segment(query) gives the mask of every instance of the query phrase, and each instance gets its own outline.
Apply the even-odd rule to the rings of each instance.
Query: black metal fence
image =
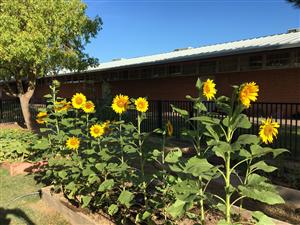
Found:
[[[279,148],[280,147],[289,149],[291,152],[291,157],[300,159],[300,103],[261,103],[257,102],[252,104],[250,108],[245,111],[249,118],[252,124],[251,130],[240,130],[239,133],[247,133],[258,134],[260,123],[261,118],[271,117],[279,123],[280,127],[278,137],[273,143],[273,147]],[[187,110],[193,116],[193,106],[191,102],[187,101],[149,101],[149,109],[147,113],[147,120],[144,121],[142,127],[144,131],[152,131],[156,128],[163,128],[168,120],[173,124],[174,130],[174,134],[178,139],[180,137],[181,130],[186,127],[185,121],[179,116],[179,114],[172,111],[171,104],[179,108]],[[20,105],[19,100],[0,100],[0,122],[18,122],[23,123],[23,118]],[[101,112],[99,115],[109,119],[113,116],[109,106],[110,102],[98,99],[94,101]],[[34,116],[38,112],[38,108],[45,106],[45,103],[40,101],[35,100],[30,103],[30,109]],[[136,112],[131,111],[125,115],[128,121],[136,122]],[[216,112],[216,108],[214,102],[204,102],[209,112]]]

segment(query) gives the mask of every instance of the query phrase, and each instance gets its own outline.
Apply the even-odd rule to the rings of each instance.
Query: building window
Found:
[[[165,67],[163,66],[157,66],[159,67],[154,67],[153,70],[153,76],[156,77],[161,77],[165,75]]]
[[[231,57],[229,58],[221,59],[219,62],[219,72],[233,72],[238,70],[238,57]]]
[[[249,56],[245,56],[240,58],[240,70],[243,71],[251,70],[262,69],[263,65],[263,55],[251,55]]]
[[[119,74],[121,79],[124,80],[128,80],[129,79],[128,70],[123,70],[125,71],[120,71]]]
[[[266,57],[266,66],[269,67],[284,67],[289,65],[290,63],[290,53],[286,52],[284,53],[277,53],[267,54]]]
[[[176,75],[181,74],[181,65],[176,64],[174,65],[170,65],[169,68],[169,74],[172,75]]]
[[[152,76],[152,69],[150,68],[145,68],[141,70],[141,78],[144,79],[151,78]]]
[[[216,61],[208,61],[206,62],[200,62],[199,65],[199,73],[200,75],[205,74],[211,74],[216,73]]]
[[[184,65],[183,63],[182,73],[184,74],[188,74],[195,75],[197,71],[197,64],[195,63],[185,63]]]

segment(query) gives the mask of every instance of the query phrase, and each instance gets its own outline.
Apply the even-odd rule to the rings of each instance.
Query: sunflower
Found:
[[[278,133],[279,124],[271,119],[272,118],[267,118],[267,120],[262,120],[262,124],[260,125],[260,129],[259,134],[262,140],[265,144],[272,143],[273,141],[273,135],[276,139],[276,137]]]
[[[90,133],[92,137],[97,138],[101,136],[105,133],[105,126],[103,125],[96,124],[94,125],[90,128]]]
[[[81,93],[75,93],[77,94],[73,95],[71,102],[72,100],[72,106],[77,109],[79,109],[83,107],[85,105],[86,101],[86,96]]]
[[[247,108],[251,107],[250,106],[250,102],[253,101],[253,102],[257,100],[258,93],[259,89],[259,86],[254,82],[249,82],[251,83],[246,83],[241,86],[241,89],[239,95],[240,100],[243,105]]]
[[[206,98],[209,101],[214,98],[215,95],[217,91],[215,88],[216,85],[213,80],[208,79],[204,82],[203,87],[203,94]]]
[[[106,121],[102,124],[102,125],[104,129],[104,131],[106,134],[109,130],[109,127],[111,122],[108,120]]]
[[[67,149],[68,148],[72,150],[76,150],[78,149],[80,144],[80,140],[76,137],[69,137],[66,142]]]
[[[68,110],[70,107],[71,109],[71,102],[67,102],[66,100],[61,100],[63,101],[57,101],[56,100],[54,109],[56,112],[60,112]]]
[[[83,106],[82,108],[85,113],[94,113],[95,111],[95,106],[93,102],[91,101],[87,101]]]
[[[129,97],[125,95],[123,95],[119,94],[121,95],[116,95],[114,99],[113,100],[112,106],[111,106],[114,111],[119,114],[120,114],[124,113],[127,109],[129,104]]]
[[[146,112],[148,109],[148,105],[149,107],[148,100],[147,102],[146,98],[138,97],[140,98],[136,99],[134,103],[135,103],[136,109],[137,111],[142,112]]]
[[[48,115],[47,112],[39,112],[36,117],[36,121],[38,124],[42,124],[46,123],[45,118],[47,118]]]
[[[166,130],[167,136],[172,136],[173,135],[173,131],[174,131],[172,123],[168,120],[167,124],[166,125]]]

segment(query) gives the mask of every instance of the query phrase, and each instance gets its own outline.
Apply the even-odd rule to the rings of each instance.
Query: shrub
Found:
[[[30,156],[34,153],[32,147],[38,138],[37,135],[33,134],[32,132],[18,129],[1,129],[0,132],[0,162],[3,161],[20,161],[29,160]]]
[[[114,121],[102,121],[95,117],[95,105],[81,93],[76,93],[70,102],[58,96],[60,84],[55,80],[51,86],[51,94],[45,96],[47,100],[47,108],[42,110],[38,115],[37,122],[45,126],[40,130],[44,135],[34,147],[39,150],[41,157],[48,160],[48,164],[40,177],[43,181],[47,181],[54,185],[55,190],[62,190],[66,197],[74,204],[89,208],[93,211],[103,211],[122,224],[174,224],[176,220],[185,216],[203,224],[205,223],[205,212],[208,207],[217,208],[224,214],[224,218],[219,224],[232,224],[231,213],[232,206],[247,197],[270,204],[282,203],[283,199],[279,196],[274,187],[260,172],[273,172],[276,168],[267,164],[262,157],[271,153],[274,157],[286,151],[285,149],[272,149],[264,145],[271,143],[277,134],[278,124],[270,119],[265,120],[261,126],[260,136],[244,134],[233,140],[233,138],[238,129],[248,129],[252,126],[243,110],[251,106],[251,102],[255,101],[258,95],[258,86],[254,83],[248,83],[234,87],[232,98],[222,96],[215,99],[216,91],[214,82],[208,79],[205,83],[198,79],[196,86],[199,95],[195,97],[187,96],[189,100],[193,102],[194,113],[191,117],[189,112],[172,106],[173,110],[184,118],[189,128],[182,133],[191,139],[195,151],[193,156],[184,156],[178,147],[166,155],[165,146],[168,136],[173,132],[172,125],[168,122],[164,128],[155,130],[162,138],[161,149],[148,149],[145,143],[150,134],[141,130],[143,121],[147,118],[148,102],[146,98],[131,99],[125,95],[118,95],[113,99],[111,107],[118,119]],[[224,186],[225,198],[208,192],[207,187],[216,177],[224,180]],[[219,118],[209,113],[203,103],[204,99],[216,101],[217,109],[224,117]],[[137,125],[125,122],[126,113],[133,109],[137,114]],[[266,219],[266,215],[256,211],[252,216],[257,220]],[[209,160],[211,156],[217,157],[224,161],[220,164],[212,164]],[[232,176],[237,176],[240,182],[237,187],[233,185]],[[246,167],[245,173],[240,169],[241,165]],[[234,193],[239,194],[238,198],[233,198]],[[200,209],[198,214],[195,208]],[[158,168],[152,167],[157,164]]]

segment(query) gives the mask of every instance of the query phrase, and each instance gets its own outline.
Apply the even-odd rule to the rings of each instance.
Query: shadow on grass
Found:
[[[11,215],[12,215],[22,220],[28,225],[36,225],[26,214],[25,212],[20,209],[17,208],[13,209],[7,209],[0,207],[0,224],[3,225],[9,225],[11,223],[11,219],[6,216]]]

